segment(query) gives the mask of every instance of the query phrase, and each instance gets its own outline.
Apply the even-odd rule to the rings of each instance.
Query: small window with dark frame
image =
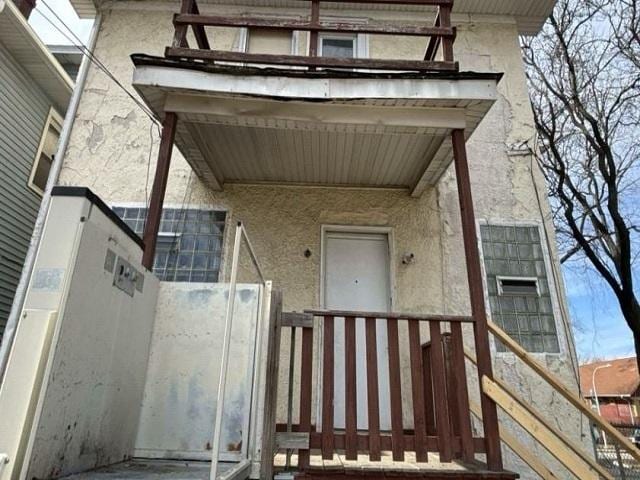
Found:
[[[153,271],[161,281],[180,282],[215,282],[219,280],[226,216],[226,211],[199,209],[163,208],[155,256]],[[144,230],[147,212],[147,208],[114,206],[113,210],[134,232],[141,236]]]
[[[537,226],[480,225],[481,237],[489,300],[492,318],[500,327],[529,352],[544,353],[559,353],[559,345],[540,234]],[[498,352],[503,352],[507,349],[500,342],[495,341]]]
[[[51,167],[60,137],[62,120],[61,116],[51,109],[46,121],[37,154],[33,165],[28,184],[34,190],[42,195],[46,187]]]
[[[325,57],[344,58],[355,58],[357,55],[357,35],[343,35],[339,36],[321,35],[319,39],[320,47],[320,55]]]

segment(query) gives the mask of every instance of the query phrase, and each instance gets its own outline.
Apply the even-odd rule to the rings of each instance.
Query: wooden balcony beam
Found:
[[[455,0],[348,0],[348,3],[367,4],[378,4],[401,5],[413,5],[436,6],[453,6]],[[324,0],[322,1],[337,3],[342,3],[346,0]],[[299,0],[309,2],[313,0]]]
[[[455,32],[453,28],[436,26],[400,25],[378,24],[357,24],[345,22],[331,22],[323,21],[315,23],[304,20],[278,19],[255,17],[240,17],[190,14],[175,14],[174,19],[174,25],[181,25],[228,27],[265,28],[277,30],[291,30],[321,32],[362,33],[389,35],[422,36],[432,36],[454,38]]]
[[[458,71],[458,63],[451,61],[446,62],[442,61],[402,60],[358,58],[308,57],[304,56],[290,55],[258,54],[213,50],[203,50],[186,48],[168,47],[165,50],[165,56],[169,58],[183,58],[200,60],[279,65],[284,66],[298,66],[309,67],[353,69],[358,68],[367,69],[413,71],[433,71],[454,72]]]
[[[473,318],[469,316],[459,316],[447,315],[425,314],[399,313],[395,312],[373,312],[353,311],[333,310],[311,309],[307,309],[303,311],[305,313],[320,317],[326,316],[341,317],[370,318],[394,320],[414,320],[423,321],[446,322],[460,322],[473,323]]]

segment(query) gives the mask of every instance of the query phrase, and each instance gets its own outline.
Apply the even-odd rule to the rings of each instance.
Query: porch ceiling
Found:
[[[175,142],[196,173],[213,189],[220,190],[227,183],[266,183],[407,188],[415,197],[436,183],[451,161],[451,129],[463,129],[469,137],[496,99],[496,87],[501,75],[466,73],[444,74],[358,74],[354,72],[302,72],[235,67],[206,67],[201,64],[134,55],[135,68],[133,85],[158,117],[163,119],[165,112],[176,112],[179,118]]]

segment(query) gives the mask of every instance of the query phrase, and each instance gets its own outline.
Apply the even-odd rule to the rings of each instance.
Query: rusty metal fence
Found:
[[[607,469],[613,475],[616,480],[640,480],[640,463],[635,459],[624,449],[619,446],[618,442],[605,432],[594,425],[592,429],[596,455],[598,463]],[[615,427],[626,437],[632,442],[637,445],[636,440],[640,441],[640,425],[619,425]]]

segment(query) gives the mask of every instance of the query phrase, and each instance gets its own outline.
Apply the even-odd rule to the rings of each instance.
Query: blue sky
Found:
[[[620,313],[615,299],[606,286],[595,274],[574,266],[568,267],[564,266],[563,270],[578,353],[582,361],[597,358],[607,359],[634,355],[633,340],[630,331]],[[36,11],[32,13],[29,22],[46,44],[70,44],[69,40],[62,35],[44,18],[42,13],[64,30],[45,6],[50,6],[86,45],[92,25],[92,20],[80,20],[73,10],[68,0],[38,0]]]
[[[564,266],[563,271],[578,353],[582,361],[594,359],[608,359],[635,355],[632,335],[621,314],[614,295],[610,292],[609,287],[593,272],[577,266]]]

